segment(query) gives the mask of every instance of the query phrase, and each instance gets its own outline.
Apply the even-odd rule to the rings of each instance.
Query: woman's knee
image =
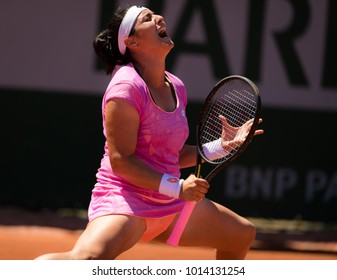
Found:
[[[242,234],[244,235],[244,239],[246,242],[246,244],[250,246],[255,239],[256,235],[256,228],[254,224],[247,220],[246,220],[244,224],[244,230],[243,228]]]
[[[253,223],[243,218],[241,218],[237,226],[235,226],[230,235],[226,235],[228,239],[224,238],[223,237],[222,242],[217,248],[218,250],[222,250],[234,252],[244,252],[248,251],[256,237],[256,228]]]
[[[224,240],[223,244],[218,247],[216,253],[216,259],[244,259],[252,244],[255,239],[256,235],[256,229],[254,225],[250,222],[246,220],[242,222],[239,229],[236,233],[234,238],[230,241]]]
[[[83,259],[89,260],[104,259],[115,259],[116,257],[136,244],[143,234],[146,229],[146,223],[143,219],[120,215],[110,215],[101,217],[94,220],[89,224],[75,245],[71,253],[73,258],[82,260]]]
[[[236,237],[237,237],[238,242],[234,242],[237,244],[237,250],[242,250],[244,251],[249,249],[255,239],[256,235],[256,228],[254,224],[249,221],[244,219],[244,220],[241,225],[240,229],[237,233]]]

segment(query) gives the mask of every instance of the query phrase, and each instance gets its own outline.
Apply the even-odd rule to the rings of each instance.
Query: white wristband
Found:
[[[170,175],[168,174],[163,174],[163,176],[162,176],[159,188],[159,193],[164,194],[171,197],[178,198],[179,198],[181,186],[184,180]]]
[[[203,151],[207,159],[212,160],[220,159],[220,158],[224,157],[230,153],[223,149],[222,144],[221,145],[222,139],[220,138],[218,139],[213,141],[205,144],[203,145],[202,146]]]

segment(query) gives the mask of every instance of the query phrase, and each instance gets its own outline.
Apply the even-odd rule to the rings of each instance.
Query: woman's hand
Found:
[[[240,127],[234,127],[229,124],[224,116],[220,115],[219,117],[222,123],[222,146],[225,151],[229,153],[234,149],[241,145],[246,139],[253,124],[253,119],[248,120],[247,122]],[[261,129],[259,129],[255,131],[254,136],[257,135],[263,134],[265,132]],[[258,124],[262,123],[263,120],[260,118]]]
[[[181,198],[187,201],[199,201],[203,198],[204,198],[209,188],[209,183],[205,180],[201,178],[197,178],[195,175],[191,174],[182,184],[180,195],[180,199]]]

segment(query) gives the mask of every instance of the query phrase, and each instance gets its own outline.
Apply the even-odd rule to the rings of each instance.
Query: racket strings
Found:
[[[250,129],[245,129],[250,122],[252,123],[256,113],[256,98],[255,94],[250,92],[251,88],[247,89],[247,85],[245,82],[243,86],[237,86],[235,80],[233,86],[229,83],[225,86],[219,88],[213,97],[213,100],[206,114],[205,119],[200,137],[201,144],[207,144],[209,148],[220,156],[208,160],[216,163],[224,161],[233,156],[241,146],[249,133]],[[219,116],[223,116],[226,120],[227,124],[222,121]],[[225,142],[225,147],[221,146],[224,140]],[[222,128],[226,125],[226,129]],[[221,137],[222,141],[218,141]]]
[[[228,106],[232,106],[231,110],[224,105],[226,104],[223,104],[224,108],[225,111],[226,109],[229,117],[230,117],[232,113],[233,117],[229,118],[234,122],[235,122],[239,125],[245,122],[246,120],[242,113],[246,114],[244,115],[254,116],[256,111],[255,103],[251,104],[253,100],[245,98],[239,99],[241,96],[235,95],[237,94],[241,94],[237,91],[233,92],[235,93],[231,93],[231,95],[227,95],[228,101]],[[245,95],[241,95],[243,96],[241,97],[246,97]]]

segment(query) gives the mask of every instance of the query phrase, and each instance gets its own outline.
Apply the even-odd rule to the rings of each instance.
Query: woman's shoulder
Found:
[[[113,73],[112,74],[112,81],[124,81],[128,82],[129,81],[131,82],[139,80],[136,78],[140,75],[137,74],[137,72],[131,63],[129,64],[116,66],[116,67]]]
[[[127,65],[118,66],[114,71],[110,82],[107,88],[103,99],[106,104],[110,99],[115,98],[124,99],[130,103],[139,110],[145,103],[146,99],[146,90],[143,82],[132,65],[127,64]]]
[[[107,90],[109,90],[117,86],[119,87],[123,87],[127,89],[133,88],[137,91],[144,91],[146,86],[144,82],[140,77],[135,69],[131,63],[124,65],[120,65],[116,67],[112,74],[111,80],[108,86]]]

